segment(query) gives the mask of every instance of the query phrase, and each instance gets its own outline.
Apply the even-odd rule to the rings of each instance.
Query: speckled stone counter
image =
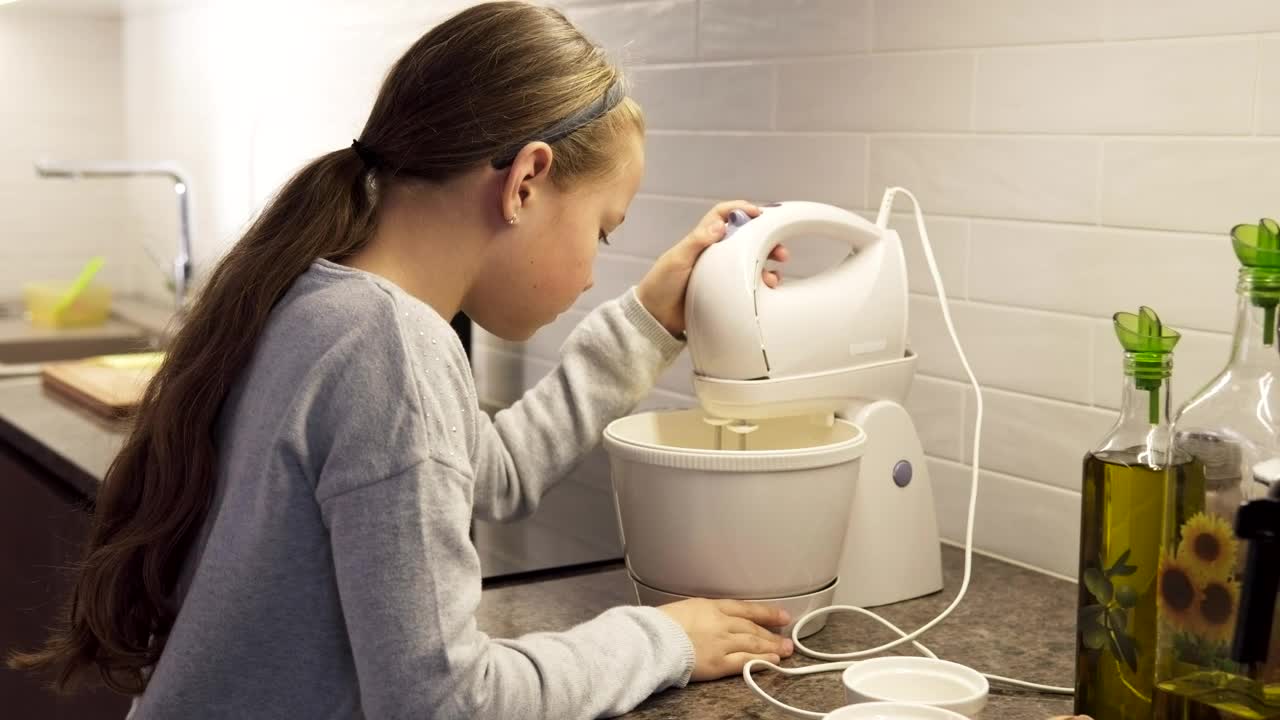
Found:
[[[12,446],[84,496],[90,498],[96,495],[98,485],[124,440],[127,428],[124,422],[107,420],[43,388],[38,377],[0,380],[0,441]]]
[[[925,643],[940,656],[992,673],[1048,684],[1071,685],[1072,678],[1075,585],[994,560],[977,557],[969,596],[952,617],[926,636]],[[124,436],[123,424],[106,422],[42,389],[37,378],[0,381],[0,438],[88,497],[92,495]],[[529,632],[565,629],[613,606],[636,602],[632,587],[620,565],[593,572],[502,581],[485,589],[479,618],[482,629],[497,637],[515,637]],[[656,695],[627,717],[644,719],[785,718],[757,699],[738,677]],[[761,684],[787,703],[824,712],[840,705],[843,698],[837,673],[791,679],[767,673],[760,676]],[[914,629],[930,619],[949,603],[961,581],[962,554],[948,547],[944,551],[945,590],[940,594],[881,609],[885,616],[903,628]],[[981,716],[986,720],[1041,720],[1071,711],[1070,699],[1008,691],[995,688],[988,708]],[[817,650],[838,652],[869,647],[891,639],[891,634],[873,622],[839,614],[808,642]],[[811,660],[793,657],[788,665],[809,664]]]
[[[1045,684],[1072,685],[1075,585],[991,559],[976,556],[969,596],[953,615],[923,639],[937,655],[991,673]],[[617,604],[634,604],[635,596],[624,569],[610,568],[595,572],[526,583],[495,585],[484,592],[479,619],[481,629],[497,637],[514,637],[524,633],[567,628]],[[640,720],[704,720],[736,718],[774,719],[788,717],[759,701],[738,676],[656,695],[625,717]],[[767,673],[759,675],[760,684],[788,704],[816,711],[828,711],[842,704],[843,696],[837,673],[793,679]],[[962,579],[963,554],[954,548],[944,548],[945,590],[939,594],[880,609],[884,616],[905,629],[914,629],[932,618],[949,603]],[[980,717],[992,720],[1039,720],[1070,713],[1071,699],[1003,689],[995,685],[989,705]],[[807,641],[815,650],[835,652],[864,648],[892,639],[892,634],[871,621],[843,614],[832,616],[826,628]],[[789,666],[814,663],[805,657],[787,660]]]

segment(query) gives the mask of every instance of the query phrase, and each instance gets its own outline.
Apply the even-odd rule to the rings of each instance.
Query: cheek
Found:
[[[552,238],[550,245],[543,254],[549,272],[553,274],[547,277],[556,277],[558,285],[573,286],[579,291],[592,278],[592,268],[599,250],[599,232],[594,224],[584,224],[577,227],[565,227]]]

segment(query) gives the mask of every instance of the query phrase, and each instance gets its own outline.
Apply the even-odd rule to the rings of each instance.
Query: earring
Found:
[[[508,219],[508,225],[513,225],[517,224],[518,220],[518,216],[514,214]]]

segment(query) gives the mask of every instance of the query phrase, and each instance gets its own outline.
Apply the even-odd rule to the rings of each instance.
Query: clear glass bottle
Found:
[[[1160,619],[1158,679],[1161,694],[1194,687],[1205,692],[1217,682],[1235,681],[1243,670],[1231,658],[1231,643],[1236,631],[1245,561],[1244,545],[1232,533],[1241,503],[1261,497],[1275,481],[1280,460],[1280,348],[1277,342],[1277,307],[1280,303],[1280,225],[1266,218],[1257,225],[1240,225],[1231,230],[1233,248],[1242,265],[1236,290],[1239,297],[1231,356],[1224,370],[1180,410],[1175,423],[1176,443],[1203,463],[1206,478],[1203,498],[1186,498],[1184,502],[1202,504],[1204,511],[1169,526],[1169,544],[1161,558],[1159,612]],[[1256,717],[1252,715],[1207,714],[1181,710],[1167,698],[1157,705],[1159,718]]]
[[[1240,602],[1229,662],[1216,669],[1204,668],[1157,684],[1154,715],[1157,720],[1274,720],[1280,717],[1280,609],[1277,603],[1277,591],[1280,586],[1280,485],[1273,485],[1267,498],[1252,500],[1237,508],[1235,534],[1242,546],[1247,546],[1245,566],[1240,573]]]
[[[1150,720],[1155,679],[1157,576],[1161,548],[1165,543],[1170,511],[1180,518],[1196,510],[1179,506],[1179,499],[1203,494],[1203,474],[1197,461],[1174,446],[1169,410],[1173,349],[1180,336],[1162,325],[1154,311],[1144,306],[1137,315],[1119,312],[1115,317],[1115,331],[1125,352],[1123,401],[1117,423],[1099,445],[1085,457],[1082,488],[1078,630],[1077,635],[1075,712],[1100,720]]]

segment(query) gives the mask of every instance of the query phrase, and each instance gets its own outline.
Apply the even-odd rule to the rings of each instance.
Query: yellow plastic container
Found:
[[[59,312],[58,306],[72,288],[72,283],[30,283],[24,289],[26,307],[30,321],[34,326],[53,329],[86,328],[101,326],[107,321],[110,313],[112,294],[110,288],[102,285],[89,285],[73,301]]]

